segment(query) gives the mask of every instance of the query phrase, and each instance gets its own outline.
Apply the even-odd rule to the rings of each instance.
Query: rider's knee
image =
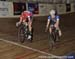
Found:
[[[60,28],[58,27],[56,27],[56,30],[60,30]]]
[[[25,22],[22,23],[27,26],[29,25]]]

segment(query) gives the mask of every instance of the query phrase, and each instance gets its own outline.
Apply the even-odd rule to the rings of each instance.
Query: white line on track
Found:
[[[23,48],[24,48],[37,52],[47,55],[51,56],[52,58],[52,56],[58,58],[59,58],[59,57],[49,53],[42,51],[29,47],[18,43],[7,40],[3,39],[0,39],[0,40],[5,42],[8,43],[18,46],[22,47]]]

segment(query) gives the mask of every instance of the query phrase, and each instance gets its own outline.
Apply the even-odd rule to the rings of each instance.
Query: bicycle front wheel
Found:
[[[18,38],[21,43],[24,43],[25,37],[23,29],[19,29],[18,34]]]

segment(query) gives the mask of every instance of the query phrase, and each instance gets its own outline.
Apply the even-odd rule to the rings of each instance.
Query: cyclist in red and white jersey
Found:
[[[23,11],[20,16],[20,18],[19,22],[16,23],[16,27],[17,26],[21,24],[22,21],[24,25],[28,25],[29,31],[31,35],[32,27],[32,15],[33,17],[32,12],[28,11]]]

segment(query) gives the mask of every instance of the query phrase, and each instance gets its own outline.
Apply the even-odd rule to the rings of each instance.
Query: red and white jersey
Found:
[[[22,20],[27,20],[25,19],[32,16],[32,13],[29,11],[26,11],[22,12],[22,13],[20,17]]]

